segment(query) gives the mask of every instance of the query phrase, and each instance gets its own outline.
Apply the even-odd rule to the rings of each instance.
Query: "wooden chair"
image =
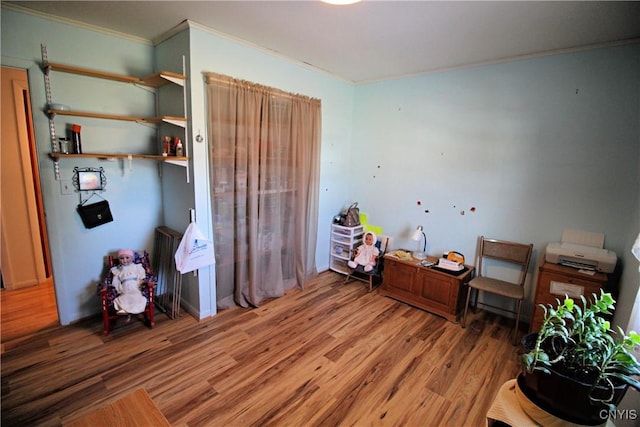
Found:
[[[481,236],[476,268],[476,277],[469,282],[464,313],[461,326],[465,328],[466,317],[472,290],[476,290],[476,297],[474,303],[474,311],[477,305],[479,290],[515,300],[516,306],[516,316],[514,330],[514,344],[517,344],[518,329],[522,303],[524,299],[524,285],[532,253],[533,245],[486,238]],[[512,282],[488,276],[482,266],[486,267],[485,259],[492,259],[518,266],[519,270],[518,281]]]
[[[127,318],[131,315],[118,313],[115,309],[113,303],[118,294],[112,283],[113,276],[111,272],[111,268],[119,264],[118,258],[111,255],[108,256],[107,271],[103,279],[98,285],[98,293],[101,299],[101,307],[103,323],[103,335],[108,336],[112,328],[112,323],[121,318]],[[156,278],[151,270],[148,253],[145,251],[135,251],[133,262],[142,264],[146,274],[141,287],[142,294],[147,298],[147,304],[143,313],[150,328],[155,327],[154,312],[154,295],[156,282]]]
[[[376,259],[376,263],[374,267],[371,271],[366,272],[361,264],[353,269],[349,268],[349,273],[345,279],[344,284],[348,283],[352,279],[359,280],[369,284],[368,285],[369,292],[371,292],[375,286],[379,285],[382,281],[382,274],[384,267],[384,255],[388,249],[390,240],[389,236],[380,236],[375,244],[378,248],[380,252]],[[355,256],[355,250],[351,257],[352,261]]]

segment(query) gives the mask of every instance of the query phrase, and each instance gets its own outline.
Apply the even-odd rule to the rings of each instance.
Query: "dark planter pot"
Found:
[[[610,391],[601,387],[592,390],[591,385],[581,382],[550,369],[552,373],[548,374],[536,370],[532,373],[524,372],[518,376],[517,380],[520,388],[524,395],[535,404],[547,412],[561,419],[577,424],[592,426],[602,425],[606,422],[609,412],[609,407],[601,403],[591,401],[590,395],[596,398],[603,398],[609,395]],[[622,400],[627,389],[627,383],[616,387],[614,391],[614,397],[612,402],[615,406]],[[530,343],[530,337],[524,337],[523,344],[528,352],[525,340],[528,338]],[[535,344],[535,336],[532,343]]]
[[[538,371],[531,373],[525,373],[518,375],[518,384],[524,395],[535,404],[547,412],[561,419],[577,424],[589,426],[596,426],[604,424],[607,420],[609,412],[609,407],[601,403],[592,403],[589,397],[591,390],[590,385],[582,383],[557,373],[547,374]],[[614,399],[612,403],[616,405],[622,400],[627,388],[626,384],[615,388]],[[605,389],[601,393],[609,393]],[[596,389],[595,394],[599,394]]]

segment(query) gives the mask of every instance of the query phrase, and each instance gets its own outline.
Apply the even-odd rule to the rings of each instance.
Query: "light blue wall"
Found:
[[[135,249],[150,248],[153,242],[153,227],[162,224],[160,182],[155,161],[135,160],[131,170],[127,161],[110,162],[96,159],[64,159],[60,161],[61,178],[71,180],[74,167],[103,167],[107,178],[106,192],[101,195],[109,201],[115,221],[92,229],[85,229],[76,211],[80,194],[61,195],[60,183],[54,179],[53,162],[47,157],[51,149],[47,118],[43,111],[46,103],[44,77],[41,67],[40,44],[46,44],[49,61],[140,77],[153,72],[153,47],[16,12],[2,8],[2,65],[28,69],[39,165],[59,313],[61,323],[66,324],[99,311],[99,301],[96,295],[96,285],[103,272],[105,256],[126,246]],[[126,84],[56,72],[51,74],[53,102],[67,104],[78,110],[118,114],[154,116],[154,95],[149,91]],[[68,123],[82,124],[82,141],[84,152],[106,152],[147,153],[155,149],[155,129],[135,123],[59,116],[56,120],[56,132],[61,135]]]
[[[195,209],[198,225],[206,235],[212,236],[208,165],[208,150],[204,80],[202,72],[213,71],[321,99],[323,111],[322,169],[317,258],[319,269],[328,267],[329,227],[331,219],[349,200],[345,172],[348,168],[349,145],[353,104],[353,86],[320,72],[197,28],[181,32],[162,42],[157,47],[48,20],[2,8],[2,65],[29,69],[36,136],[58,304],[61,323],[66,324],[100,311],[94,287],[101,277],[104,255],[122,247],[152,248],[154,227],[162,224],[182,232],[189,223],[189,209]],[[45,104],[44,75],[40,68],[40,43],[46,43],[50,61],[141,77],[161,68],[179,72],[183,54],[187,71],[189,132],[188,149],[191,158],[188,177],[185,168],[164,164],[159,175],[156,162],[137,160],[130,171],[127,162],[108,162],[94,159],[61,161],[62,179],[70,179],[73,166],[104,167],[108,180],[107,191],[102,195],[109,200],[115,218],[114,222],[89,230],[84,229],[75,211],[79,195],[61,196],[58,182],[53,179],[53,164],[47,155],[50,151],[47,119],[42,111]],[[124,84],[57,73],[52,76],[54,100],[82,110],[123,114],[155,115],[153,93]],[[129,123],[83,119],[76,119],[83,127],[84,152],[155,152],[158,147],[156,129]],[[204,268],[197,275],[183,275],[183,302],[189,311],[200,319],[215,314],[215,268]],[[160,105],[163,112],[182,102],[174,89],[162,88],[160,92]],[[160,129],[161,135],[178,133],[164,124]],[[193,141],[197,133],[206,138],[201,144]],[[177,106],[174,114],[179,115],[182,109]]]
[[[414,248],[416,244],[409,239],[409,233],[419,224],[424,225],[428,240],[428,252],[435,255],[451,249],[464,253],[471,262],[476,251],[477,237],[484,234],[495,238],[535,243],[535,252],[527,287],[531,296],[539,258],[549,242],[559,241],[564,227],[606,233],[605,246],[619,254],[621,264],[625,266],[618,309],[628,317],[638,285],[637,263],[628,251],[640,228],[639,194],[640,148],[640,45],[627,46],[525,60],[358,86],[356,90],[350,181],[353,185],[353,196],[368,213],[371,221],[384,227],[386,233],[396,237],[395,247]],[[530,306],[523,313],[528,317]]]
[[[191,121],[189,120],[186,134],[179,132],[174,126],[165,126],[162,130],[163,134],[183,137],[185,153],[190,159],[188,169],[169,164],[163,165],[163,209],[165,221],[165,225],[179,232],[184,232],[189,224],[191,210],[195,209],[194,176],[200,176],[194,173],[193,165],[199,163],[199,158],[193,155],[192,148],[193,135]],[[202,318],[212,315],[209,294],[211,288],[215,292],[215,276],[213,268],[204,268],[199,270],[197,274],[189,273],[182,276],[181,298],[183,307],[197,318]],[[156,46],[156,66],[160,69],[183,73],[187,76],[186,85],[186,94],[190,93],[193,77],[190,73],[189,35],[187,31],[181,31]],[[163,111],[168,111],[172,114],[181,116],[185,114],[190,119],[192,115],[188,95],[187,99],[186,114],[184,110],[183,89],[174,85],[170,85],[161,89],[159,103]],[[199,226],[207,223],[206,215],[196,215],[196,221]],[[202,291],[199,287],[202,282]]]
[[[210,196],[208,169],[208,149],[206,114],[206,92],[203,73],[213,72],[247,80],[287,91],[321,99],[322,105],[322,158],[320,182],[319,221],[316,263],[320,270],[328,268],[330,219],[349,201],[349,186],[347,176],[349,168],[349,146],[353,106],[353,86],[340,80],[261,50],[241,44],[196,26],[190,30],[190,88],[192,96],[190,118],[193,131],[190,148],[193,154],[195,206],[199,225],[205,234],[212,235]],[[215,313],[215,292],[213,267],[205,271],[200,271],[199,287],[200,291],[200,318]],[[193,139],[199,132],[205,140],[197,144]]]
[[[617,252],[624,267],[617,316],[628,320],[639,282],[636,262],[628,251],[640,228],[640,47],[636,45],[568,54],[355,86],[323,73],[195,26],[154,47],[17,13],[2,8],[2,64],[29,69],[40,164],[61,319],[64,324],[98,311],[94,284],[99,278],[104,254],[123,246],[150,247],[154,226],[164,224],[181,231],[188,225],[188,209],[195,208],[198,225],[211,237],[205,90],[203,72],[212,71],[321,99],[323,119],[319,225],[316,262],[319,271],[329,267],[329,227],[333,215],[356,199],[372,221],[394,238],[394,247],[414,247],[408,235],[417,224],[425,225],[431,255],[453,248],[473,259],[479,234],[534,243],[536,259],[543,255],[547,242],[559,240],[562,229],[571,227],[606,233],[606,247]],[[40,111],[44,105],[43,75],[38,66],[42,41],[47,44],[50,60],[132,75],[145,75],[156,66],[174,71],[185,54],[190,98],[188,102],[190,168],[188,185],[184,168],[164,165],[160,179],[155,162],[136,161],[132,172],[122,165],[98,161],[62,161],[63,177],[68,178],[73,166],[104,166],[109,180],[105,197],[111,202],[116,222],[85,231],[74,211],[78,196],[60,196],[59,184],[53,180],[46,117]],[[75,105],[78,93],[93,93],[82,107],[98,111],[154,110],[151,95],[126,85],[55,75],[54,90],[56,101]],[[89,121],[82,127],[85,152],[90,142],[103,150],[124,150],[139,146],[141,152],[154,149],[155,130],[135,125]],[[199,319],[215,313],[215,269],[211,268],[186,276],[182,294],[188,307]],[[537,259],[529,274],[528,288],[531,293]],[[175,102],[175,94],[163,98],[160,103]],[[193,140],[199,132],[206,139],[200,144]]]

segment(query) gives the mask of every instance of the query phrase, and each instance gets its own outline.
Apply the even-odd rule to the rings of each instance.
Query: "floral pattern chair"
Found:
[[[132,315],[126,314],[119,314],[115,309],[113,303],[118,294],[115,288],[112,284],[112,277],[111,268],[119,264],[118,258],[111,255],[108,258],[107,271],[103,279],[97,286],[97,292],[100,297],[103,323],[103,335],[108,336],[112,328],[112,324],[119,318],[124,318],[128,321]],[[147,298],[147,305],[143,313],[149,327],[155,326],[154,313],[154,295],[157,279],[150,266],[148,251],[140,250],[142,251],[134,251],[134,258],[132,262],[141,264],[145,270],[146,275],[141,287],[142,294]]]

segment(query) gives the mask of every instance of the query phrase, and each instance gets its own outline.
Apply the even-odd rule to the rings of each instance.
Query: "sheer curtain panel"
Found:
[[[284,92],[280,90],[213,73],[206,73],[208,103],[211,180],[216,263],[217,303],[219,310],[236,305],[257,307],[263,299],[283,296],[285,291],[296,286],[302,288],[306,280],[316,275],[315,259],[318,219],[320,135],[321,123],[321,105],[319,100]]]

